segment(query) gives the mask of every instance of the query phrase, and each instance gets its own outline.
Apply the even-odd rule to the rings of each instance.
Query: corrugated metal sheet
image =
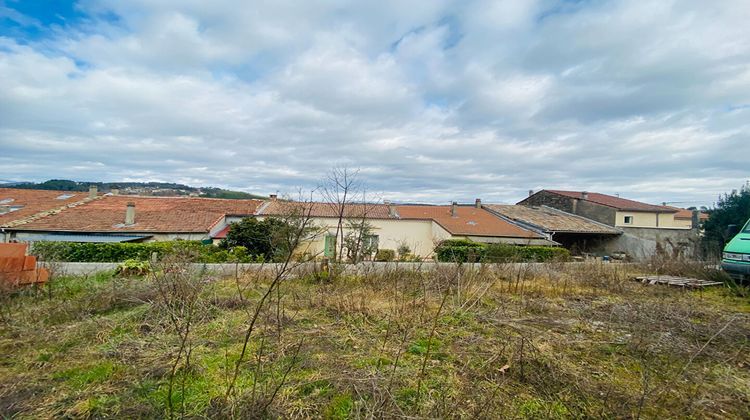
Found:
[[[102,243],[125,242],[130,242],[150,238],[152,235],[98,235],[76,234],[31,234],[29,235],[24,235],[22,239],[24,241],[43,241],[91,243]]]

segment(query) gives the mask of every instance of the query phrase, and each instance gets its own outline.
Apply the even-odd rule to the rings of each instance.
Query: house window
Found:
[[[632,224],[633,222],[633,216],[624,216],[624,224]]]

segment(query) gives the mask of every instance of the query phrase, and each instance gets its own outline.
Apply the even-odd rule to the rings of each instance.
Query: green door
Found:
[[[324,256],[328,258],[335,258],[336,236],[332,235],[328,234],[330,235],[326,235],[325,239],[324,252]]]

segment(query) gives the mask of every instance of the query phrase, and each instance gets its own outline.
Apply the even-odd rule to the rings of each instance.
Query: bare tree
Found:
[[[323,198],[327,205],[333,210],[336,217],[336,225],[335,238],[337,249],[334,256],[334,260],[341,261],[343,256],[344,242],[344,224],[348,206],[357,201],[361,185],[358,179],[359,169],[353,170],[346,167],[333,167],[325,179],[320,189]]]
[[[371,239],[373,236],[373,227],[364,214],[363,216],[355,219],[348,219],[346,222],[346,233],[344,241],[348,261],[355,264],[363,260],[366,256],[370,256],[377,251],[377,243]]]

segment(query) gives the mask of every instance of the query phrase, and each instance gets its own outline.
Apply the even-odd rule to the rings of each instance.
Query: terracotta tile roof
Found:
[[[675,213],[674,218],[677,219],[688,219],[692,220],[692,215],[693,211],[691,210],[673,207],[672,208],[678,211]],[[708,219],[708,214],[704,212],[700,212],[700,221],[704,221]]]
[[[548,232],[584,233],[593,234],[618,234],[622,233],[619,229],[575,215],[545,206],[537,207],[533,207],[518,205],[510,205],[484,204],[483,207],[515,221],[528,224]]]
[[[212,239],[224,239],[226,238],[228,233],[231,228],[231,224],[229,224],[224,227],[218,232],[212,235]]]
[[[258,211],[258,215],[271,216],[280,216],[292,214],[308,214],[313,217],[324,217],[337,218],[339,215],[339,207],[335,204],[319,202],[306,203],[280,200],[266,202]],[[388,205],[382,204],[346,204],[344,211],[344,218],[356,218],[364,215],[368,218],[375,219],[390,219]]]
[[[645,203],[604,194],[598,193],[588,192],[585,200],[591,202],[621,210],[633,211],[656,212],[677,212],[673,208]],[[576,198],[584,200],[582,191],[545,190],[542,190],[572,198]]]
[[[409,205],[397,205],[396,209],[401,219],[420,219],[433,220],[453,235],[483,236],[525,238],[532,239],[544,238],[544,236],[522,228],[504,220],[483,209],[479,209],[473,206],[457,206],[456,218],[451,215],[451,206]]]
[[[30,220],[47,212],[55,212],[60,211],[70,206],[79,205],[88,200],[88,192],[75,192],[65,191],[0,188],[0,206],[9,206],[4,209],[12,211],[6,212],[0,212],[0,227],[10,227]]]
[[[16,230],[68,231],[79,232],[137,232],[194,233],[207,232],[227,214],[238,215],[252,215],[263,201],[256,200],[242,200],[178,197],[107,196],[97,200],[18,226]],[[135,203],[135,225],[124,225],[126,205],[130,202]]]

